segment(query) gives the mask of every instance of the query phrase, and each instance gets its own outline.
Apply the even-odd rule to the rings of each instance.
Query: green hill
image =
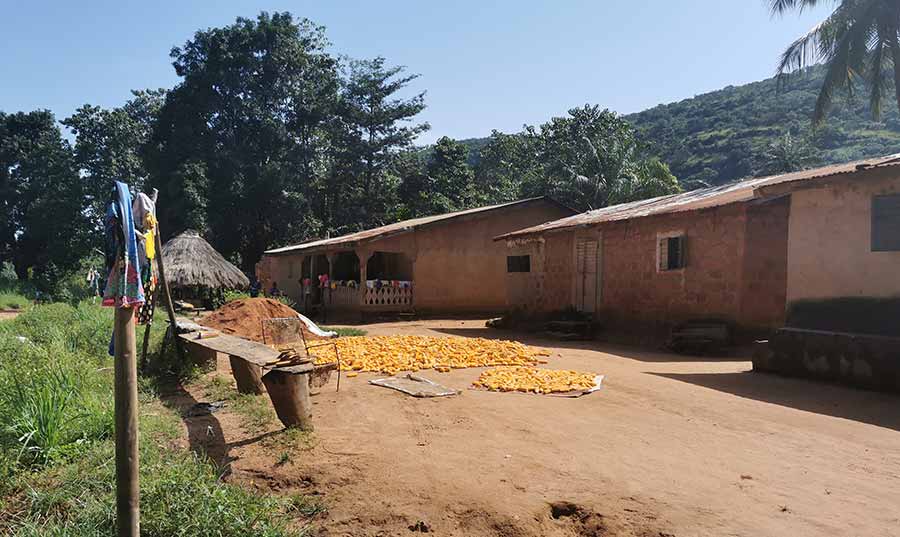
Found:
[[[625,116],[641,133],[653,153],[669,164],[672,171],[684,184],[699,180],[715,185],[743,177],[764,173],[764,154],[769,144],[788,133],[812,146],[814,158],[810,165],[822,165],[900,152],[900,120],[891,87],[884,105],[884,114],[881,122],[872,121],[866,92],[862,87],[853,101],[839,96],[825,125],[813,132],[810,119],[823,73],[822,67],[813,67],[800,74],[792,75],[779,93],[775,78],[738,86],[729,86],[719,90]],[[473,138],[460,141],[470,148],[470,164],[477,164],[479,151],[487,142],[487,138]]]
[[[820,165],[900,152],[900,120],[895,102],[890,98],[886,99],[882,122],[872,122],[866,92],[862,88],[852,101],[840,96],[823,127],[813,131],[810,119],[824,70],[819,66],[790,77],[779,93],[775,78],[739,86],[731,86],[674,103],[659,106],[625,117],[640,130],[654,152],[670,165],[673,173],[683,181],[697,179],[716,184],[759,173],[763,152],[770,143],[787,132],[796,137],[808,137]]]

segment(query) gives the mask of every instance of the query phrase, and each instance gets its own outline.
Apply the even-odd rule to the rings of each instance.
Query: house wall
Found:
[[[522,205],[456,219],[444,224],[421,228],[415,231],[417,254],[414,264],[414,304],[417,311],[476,312],[504,311],[507,306],[507,249],[503,241],[493,241],[494,237],[516,230],[568,216],[571,212],[553,203],[542,201],[537,203]]]
[[[302,303],[302,290],[298,280],[302,280],[303,254],[282,254],[277,256],[264,255],[257,267],[257,276],[263,285],[262,292],[267,292],[273,282],[277,282],[282,293],[298,303]]]
[[[662,215],[610,223],[603,226],[603,250],[602,312],[614,319],[649,322],[675,322],[698,317],[716,317],[738,321],[740,316],[740,301],[746,222],[745,207],[740,203],[705,210]],[[659,234],[685,233],[686,267],[677,270],[659,271],[657,253]]]
[[[741,299],[740,321],[747,326],[770,327],[779,327],[784,324],[787,287],[787,262],[789,217],[791,209],[791,199],[789,195],[759,204],[751,204],[747,206],[747,222],[745,234],[745,247]]]
[[[507,302],[506,260],[507,252],[504,243],[492,240],[498,235],[571,215],[570,211],[552,202],[542,200],[531,203],[511,206],[503,209],[469,215],[419,228],[412,232],[387,237],[363,244],[357,250],[403,253],[402,269],[412,273],[414,307],[421,311],[462,312],[496,312],[505,310]],[[268,290],[272,280],[277,281],[283,292],[300,302],[302,298],[302,291],[297,281],[305,276],[301,272],[303,253],[264,256],[258,266],[258,274]],[[325,267],[317,267],[317,273]]]
[[[534,312],[552,312],[575,304],[575,245],[578,238],[597,238],[601,244],[601,290],[599,316],[606,322],[619,326],[663,325],[693,318],[708,317],[722,318],[753,327],[776,327],[783,323],[786,287],[787,220],[790,208],[789,199],[783,199],[754,206],[738,203],[697,211],[661,215],[603,224],[573,231],[549,233],[528,242],[509,242],[509,254],[529,252],[542,259],[537,265],[532,259],[533,275],[510,275],[509,307]],[[658,271],[658,238],[673,233],[685,233],[686,265],[682,270]]]
[[[541,237],[525,241],[516,241],[508,244],[507,255],[530,255],[531,272],[525,273],[507,273],[507,292],[508,296],[507,309],[533,313],[550,312],[565,309],[572,305],[572,284],[574,276],[574,233],[554,233],[547,238]]]
[[[788,264],[787,297],[788,304],[799,299],[822,299],[842,297],[900,297],[900,252],[871,252],[871,211],[872,195],[900,193],[900,176],[895,168],[887,168],[866,178],[852,176],[844,180],[834,181],[819,188],[795,191],[792,195],[788,244]]]

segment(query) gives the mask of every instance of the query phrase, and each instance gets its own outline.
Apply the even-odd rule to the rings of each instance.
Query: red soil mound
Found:
[[[200,319],[198,324],[230,334],[263,343],[262,324],[263,319],[276,318],[297,317],[298,313],[288,306],[272,299],[264,298],[250,298],[228,302],[219,309]]]

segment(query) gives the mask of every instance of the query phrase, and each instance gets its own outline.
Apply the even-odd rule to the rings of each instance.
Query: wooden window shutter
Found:
[[[659,240],[658,247],[659,255],[658,253],[659,262],[659,266],[658,268],[660,271],[664,271],[668,269],[668,238],[663,238]]]

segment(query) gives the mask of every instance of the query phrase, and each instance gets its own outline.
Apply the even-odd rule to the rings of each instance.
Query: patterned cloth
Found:
[[[113,198],[107,210],[104,225],[106,234],[107,250],[106,255],[109,272],[106,288],[104,292],[103,306],[137,308],[145,301],[144,292],[140,276],[141,271],[135,229],[133,219],[131,197],[126,184],[116,181]]]

